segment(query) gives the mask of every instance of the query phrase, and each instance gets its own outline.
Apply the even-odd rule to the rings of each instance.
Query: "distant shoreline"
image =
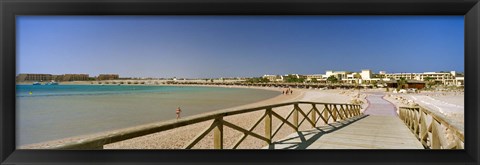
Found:
[[[180,86],[178,87],[183,86],[202,87],[211,87],[228,88],[232,88],[251,89],[257,89],[275,91],[281,91],[286,88],[274,87],[264,87],[250,86],[226,85],[219,85],[211,84],[207,85],[193,84],[119,84],[95,84],[87,83],[83,81],[72,81],[74,82],[65,83],[61,83],[58,85],[83,85],[102,86]],[[15,84],[17,85],[32,85],[32,83],[29,83],[24,82],[20,83]]]

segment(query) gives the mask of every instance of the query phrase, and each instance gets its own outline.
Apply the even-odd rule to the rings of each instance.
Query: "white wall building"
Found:
[[[449,72],[434,72],[412,73],[388,73],[385,71],[380,71],[379,74],[375,74],[369,69],[364,69],[360,72],[338,71],[328,70],[323,74],[300,75],[298,74],[287,74],[283,76],[279,75],[264,75],[263,78],[267,78],[272,82],[283,82],[288,75],[293,75],[297,78],[304,78],[308,81],[312,81],[313,78],[317,79],[317,81],[321,81],[325,82],[330,76],[334,76],[342,83],[355,84],[353,83],[364,84],[370,84],[377,83],[377,84],[381,81],[386,81],[397,80],[401,78],[405,78],[407,80],[413,80],[424,81],[426,77],[431,77],[433,81],[447,85],[464,86],[464,76],[453,71]],[[356,75],[360,75],[359,77]]]
[[[392,80],[396,80],[401,78],[405,78],[407,80],[413,80],[424,81],[428,77],[432,78],[432,81],[446,85],[455,85],[460,86],[464,84],[464,77],[458,74],[454,71],[449,71],[451,72],[433,72],[413,73],[386,73],[380,74],[384,77]]]
[[[278,75],[265,75],[263,76],[262,77],[262,78],[266,78],[267,79],[271,82],[273,82],[282,81],[283,79],[283,77]]]
[[[315,78],[316,80],[320,80],[325,79],[323,77],[325,76],[322,74],[314,74],[310,75],[305,75],[307,81],[313,81],[311,80]]]

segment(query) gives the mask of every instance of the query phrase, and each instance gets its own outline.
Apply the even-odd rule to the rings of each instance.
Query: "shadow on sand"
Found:
[[[370,115],[362,115],[339,121],[322,126],[314,128],[304,131],[300,131],[295,135],[292,134],[285,138],[274,142],[268,146],[268,149],[305,149],[316,141],[321,137],[326,134],[336,131],[366,117]]]

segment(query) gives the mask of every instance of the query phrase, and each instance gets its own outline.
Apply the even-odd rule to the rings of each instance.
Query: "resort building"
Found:
[[[62,80],[63,81],[84,81],[89,80],[89,75],[87,74],[64,74]]]
[[[292,76],[299,79],[302,78],[306,78],[306,76],[297,74],[287,74],[284,76]]]
[[[313,74],[311,75],[305,75],[307,81],[312,81],[313,79],[320,80],[325,79],[323,77],[325,76],[322,74]]]
[[[319,82],[325,83],[329,76],[333,76],[337,78],[339,83],[352,84],[359,84],[364,85],[375,84],[379,86],[387,85],[390,86],[394,86],[393,83],[402,78],[408,80],[410,86],[417,88],[423,88],[425,81],[434,81],[439,84],[448,85],[464,86],[464,75],[454,72],[456,71],[446,72],[435,72],[413,73],[388,73],[385,71],[380,71],[377,75],[369,69],[364,69],[360,72],[340,71],[335,71],[329,70],[324,74],[312,74],[308,75],[290,74],[298,78],[305,78],[306,82],[311,82],[314,78]],[[289,75],[288,74],[283,76],[279,75],[264,75],[263,78],[267,78],[272,82],[284,82]]]
[[[114,80],[119,79],[119,75],[117,74],[100,74],[97,78],[97,80]]]
[[[356,83],[360,84],[362,81],[363,77],[367,78],[365,79],[370,79],[372,72],[369,70],[364,70],[361,72],[360,73],[348,71],[336,71],[328,70],[325,75],[322,76],[323,79],[326,80],[330,77],[333,76],[337,78],[340,83],[354,84]]]
[[[414,73],[386,73],[380,74],[381,77],[385,77],[385,78],[393,80],[397,80],[403,78],[407,80],[429,81],[435,81],[436,83],[440,83],[444,85],[451,85],[462,86],[464,83],[464,77],[462,74],[458,74],[454,71],[449,71],[451,72],[434,72]]]
[[[63,79],[64,75],[52,75],[52,80],[57,81],[63,81]]]
[[[262,77],[262,78],[266,78],[267,79],[271,82],[283,81],[283,77],[278,75],[265,75],[263,76]]]
[[[284,74],[286,75],[281,76],[283,75],[266,75],[262,76],[262,78],[266,78],[267,79],[271,82],[282,82],[286,81],[289,76],[292,77],[299,79],[304,79],[308,77],[303,75],[297,74]]]
[[[47,81],[53,81],[51,80],[58,81],[84,81],[89,80],[89,75],[87,74],[66,74],[62,75],[42,74],[19,74],[16,79],[18,81],[16,82],[31,81],[40,81],[38,82]]]
[[[397,80],[403,78],[407,79],[405,80],[410,80],[420,78],[417,76],[421,73],[390,73],[386,73],[380,76],[382,76],[382,77],[390,79]]]
[[[422,89],[426,87],[426,83],[424,81],[414,80],[410,80],[405,83],[407,84],[404,84],[402,88],[411,88]],[[399,84],[398,83],[397,81],[393,80],[391,81],[387,81],[384,83],[388,86],[386,87],[397,88]]]
[[[52,80],[52,75],[50,74],[19,74],[16,78],[17,82],[28,81],[48,81]]]
[[[361,78],[361,79],[365,79],[368,80],[373,78],[373,72],[371,70],[365,69],[363,70],[362,70],[360,74]]]
[[[351,74],[351,72],[343,71],[337,71],[327,70],[326,73],[323,78],[327,79],[328,77],[333,76],[340,80],[345,79],[347,79],[347,75],[350,74]]]

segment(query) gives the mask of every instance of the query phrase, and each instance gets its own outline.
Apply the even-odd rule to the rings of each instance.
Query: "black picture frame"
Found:
[[[1,52],[0,103],[1,107],[0,116],[0,157],[2,164],[177,164],[301,164],[404,164],[478,164],[480,155],[478,139],[479,127],[478,99],[479,91],[478,87],[480,36],[480,5],[477,0],[113,0],[103,1],[81,0],[0,0],[1,41],[0,48]],[[15,150],[15,143],[15,42],[15,17],[19,15],[465,15],[465,21],[465,100],[465,150],[301,150],[297,151],[285,150],[137,150],[84,150],[72,151],[50,150]]]

